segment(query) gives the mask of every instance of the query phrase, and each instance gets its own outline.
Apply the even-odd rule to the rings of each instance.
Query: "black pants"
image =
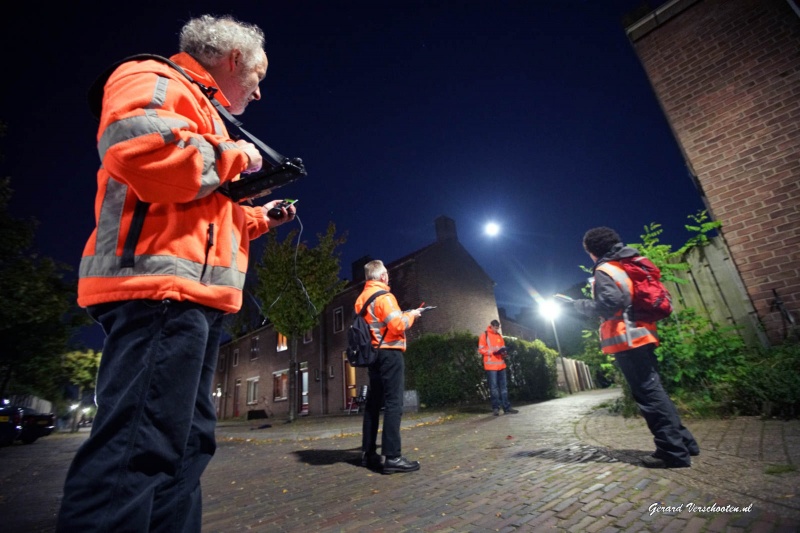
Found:
[[[189,302],[133,300],[88,308],[90,315],[101,324],[106,334],[96,387],[97,411],[89,437],[76,453],[66,478],[57,527],[58,532],[201,532],[202,496],[200,478],[216,449],[215,435],[216,413],[211,395],[224,312]]]
[[[399,350],[380,349],[375,363],[369,367],[369,384],[362,429],[362,452],[376,453],[378,431],[381,407],[385,407],[384,416],[381,448],[382,454],[388,458],[401,457],[401,445],[400,428],[403,409],[404,379],[404,363],[403,352]]]
[[[699,449],[696,441],[688,429],[683,426],[676,408],[663,387],[658,373],[657,359],[654,353],[655,345],[649,344],[641,347],[614,354],[619,368],[630,386],[633,397],[653,436],[656,447],[656,455],[672,465],[686,465],[690,463],[690,453],[697,453]]]

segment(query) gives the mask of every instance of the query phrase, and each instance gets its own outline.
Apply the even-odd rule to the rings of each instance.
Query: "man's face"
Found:
[[[217,80],[221,90],[230,103],[228,110],[231,114],[236,115],[242,114],[249,103],[254,100],[260,100],[261,96],[259,85],[266,75],[268,62],[265,52],[260,51],[261,57],[252,67],[246,67],[241,54],[232,58],[232,67],[223,73],[222,78]]]
[[[491,325],[492,328],[495,333],[499,333],[501,327],[498,323],[498,325]]]

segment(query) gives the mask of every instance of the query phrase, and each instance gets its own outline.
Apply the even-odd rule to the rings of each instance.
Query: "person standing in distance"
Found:
[[[511,407],[508,394],[505,356],[507,352],[501,332],[501,326],[498,320],[492,320],[484,333],[479,338],[479,351],[483,358],[483,364],[489,387],[493,415],[498,417],[501,406],[505,414],[515,414],[519,411]]]
[[[633,300],[633,283],[619,263],[619,259],[641,255],[635,249],[624,245],[616,231],[606,227],[597,227],[586,232],[583,239],[584,248],[594,262],[592,290],[593,299],[579,299],[570,303],[576,311],[586,316],[601,319],[600,332],[600,342],[603,353],[613,355],[616,363],[629,385],[634,399],[654,438],[656,451],[642,459],[644,466],[651,468],[679,468],[691,466],[690,456],[699,455],[699,446],[690,431],[683,426],[676,408],[661,383],[654,351],[659,343],[656,324],[642,321],[629,321],[624,313]]]
[[[411,461],[402,456],[400,429],[403,410],[404,378],[404,353],[406,349],[406,332],[421,315],[421,310],[401,311],[395,297],[390,291],[372,301],[364,317],[371,329],[373,346],[379,347],[376,361],[368,368],[369,384],[362,429],[362,466],[381,470],[385,474],[417,471],[420,467],[419,461]],[[359,313],[371,295],[380,290],[390,290],[388,271],[381,260],[373,260],[365,265],[365,287],[355,303],[355,312]],[[384,460],[377,453],[377,437],[381,407],[384,407],[384,416],[381,449]]]
[[[96,394],[97,412],[89,438],[77,452],[68,471],[57,526],[59,532],[164,531],[200,532],[202,513],[200,477],[214,453],[216,416],[211,391],[224,315],[240,310],[250,241],[294,217],[294,207],[283,209],[281,219],[267,219],[267,213],[279,199],[260,207],[239,205],[217,191],[219,186],[262,167],[262,156],[252,143],[231,139],[218,112],[201,88],[162,61],[139,60],[122,63],[106,82],[97,140],[101,162],[95,206],[96,227],[85,246],[79,272],[78,301],[102,327],[106,335],[97,379]],[[230,18],[205,15],[189,20],[180,32],[180,52],[170,58],[199,83],[215,91],[215,98],[233,114],[242,114],[250,102],[261,99],[259,83],[264,79],[268,66],[262,29]]]

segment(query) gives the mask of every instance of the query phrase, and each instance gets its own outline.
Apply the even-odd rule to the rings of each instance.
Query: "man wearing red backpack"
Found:
[[[678,412],[662,385],[657,368],[657,359],[653,351],[659,344],[655,320],[636,318],[632,303],[634,299],[634,283],[626,271],[629,262],[641,257],[636,249],[624,245],[616,231],[606,227],[597,227],[586,232],[583,241],[584,248],[595,263],[593,270],[592,299],[575,300],[572,304],[576,311],[588,317],[601,318],[600,341],[603,353],[613,355],[619,368],[629,385],[633,396],[654,437],[656,452],[642,458],[643,465],[650,468],[682,468],[691,466],[690,456],[699,455],[699,447],[689,430],[682,425]]]

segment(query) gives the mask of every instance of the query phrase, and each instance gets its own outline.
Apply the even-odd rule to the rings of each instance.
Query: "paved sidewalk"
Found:
[[[684,421],[697,437],[702,451],[691,469],[651,470],[639,466],[638,457],[652,451],[652,438],[641,420],[610,415],[602,406],[619,395],[619,390],[598,390],[520,407],[520,414],[492,417],[489,411],[446,418],[440,413],[404,417],[403,454],[422,463],[420,472],[386,476],[358,467],[361,415],[301,419],[290,425],[274,420],[218,424],[218,452],[203,476],[204,532],[352,532],[627,531],[800,531],[800,438],[800,421],[766,421],[750,417],[717,421]],[[68,462],[86,434],[74,435],[54,435],[29,446],[18,445],[0,450],[0,518],[4,532],[52,532]]]

